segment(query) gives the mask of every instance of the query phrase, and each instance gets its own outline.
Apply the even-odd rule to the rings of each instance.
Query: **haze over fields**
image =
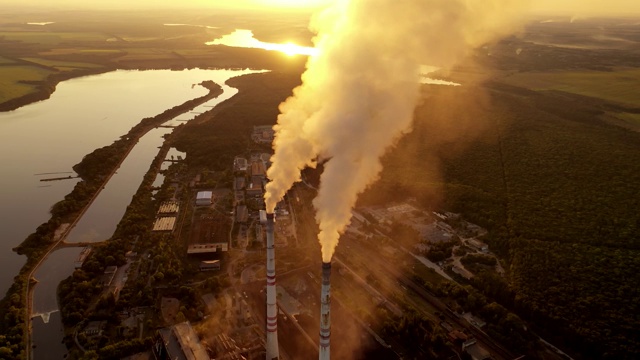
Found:
[[[3,175],[0,179],[0,291],[0,359],[112,359],[158,351],[172,326],[188,332],[192,348],[207,358],[244,357],[264,360],[265,324],[275,325],[265,312],[265,285],[272,275],[265,266],[266,233],[261,211],[275,212],[274,236],[280,352],[292,360],[318,358],[320,261],[331,262],[332,358],[358,360],[481,358],[567,360],[636,360],[640,347],[640,96],[640,3],[636,1],[400,0],[354,0],[314,18],[310,14],[330,1],[258,0],[218,1],[60,1],[9,0],[0,14],[0,140]]]
[[[269,10],[278,11],[295,9],[307,11],[325,5],[333,0],[236,0],[232,1],[216,0],[193,0],[177,2],[170,0],[139,0],[134,2],[123,0],[96,0],[92,1],[72,0],[56,0],[44,2],[37,0],[6,0],[3,4],[36,7],[47,9],[73,8],[98,9],[128,8],[132,9],[153,8],[219,8],[249,10]],[[533,13],[600,16],[607,15],[630,15],[640,13],[640,3],[635,0],[539,0],[535,1],[525,0],[518,1],[529,6]]]

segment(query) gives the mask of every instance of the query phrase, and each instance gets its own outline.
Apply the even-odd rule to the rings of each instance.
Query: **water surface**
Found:
[[[151,117],[193,98],[205,95],[208,91],[202,87],[193,85],[209,79],[222,85],[228,78],[250,72],[243,70],[214,70],[194,69],[181,71],[162,70],[140,71],[127,71],[123,70],[73,79],[60,83],[49,99],[22,107],[14,111],[0,113],[0,163],[3,167],[0,182],[0,260],[3,265],[0,275],[0,294],[4,295],[26,259],[10,250],[19,244],[42,223],[50,219],[49,208],[71,191],[77,180],[69,180],[50,182],[39,182],[42,178],[74,175],[71,167],[93,150],[110,144],[145,117]],[[218,101],[231,97],[237,90],[224,86],[225,92]],[[208,109],[201,107],[198,111],[202,112]]]

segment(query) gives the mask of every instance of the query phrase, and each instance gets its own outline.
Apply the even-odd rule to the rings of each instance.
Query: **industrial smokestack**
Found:
[[[267,244],[267,259],[266,272],[267,284],[266,289],[267,295],[266,299],[267,303],[266,320],[267,343],[266,344],[266,360],[279,359],[279,352],[277,332],[277,314],[276,291],[275,262],[274,239],[274,223],[275,221],[273,213],[266,213]]]
[[[319,360],[330,360],[330,334],[331,330],[330,313],[330,286],[331,262],[322,262],[322,269],[321,306],[319,353]]]

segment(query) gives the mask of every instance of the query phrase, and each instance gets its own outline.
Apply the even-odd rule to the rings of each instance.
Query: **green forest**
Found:
[[[640,322],[638,305],[640,301],[640,215],[638,211],[640,188],[640,135],[605,123],[598,118],[605,112],[600,101],[590,103],[552,92],[535,92],[494,83],[478,87],[456,88],[446,87],[430,88],[423,104],[416,111],[414,129],[384,159],[385,170],[380,181],[362,197],[366,203],[389,201],[389,194],[416,197],[426,208],[438,208],[462,213],[466,219],[487,228],[489,232],[485,240],[507,263],[509,284],[497,292],[493,281],[477,281],[473,284],[533,324],[536,332],[550,341],[574,349],[585,358],[631,358],[640,352]]]

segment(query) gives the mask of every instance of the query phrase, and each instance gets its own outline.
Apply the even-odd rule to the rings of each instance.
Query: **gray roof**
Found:
[[[165,328],[158,331],[162,339],[168,354],[168,357],[173,360],[210,360],[210,358],[202,345],[197,335],[188,321],[183,323],[177,324],[170,328]]]

